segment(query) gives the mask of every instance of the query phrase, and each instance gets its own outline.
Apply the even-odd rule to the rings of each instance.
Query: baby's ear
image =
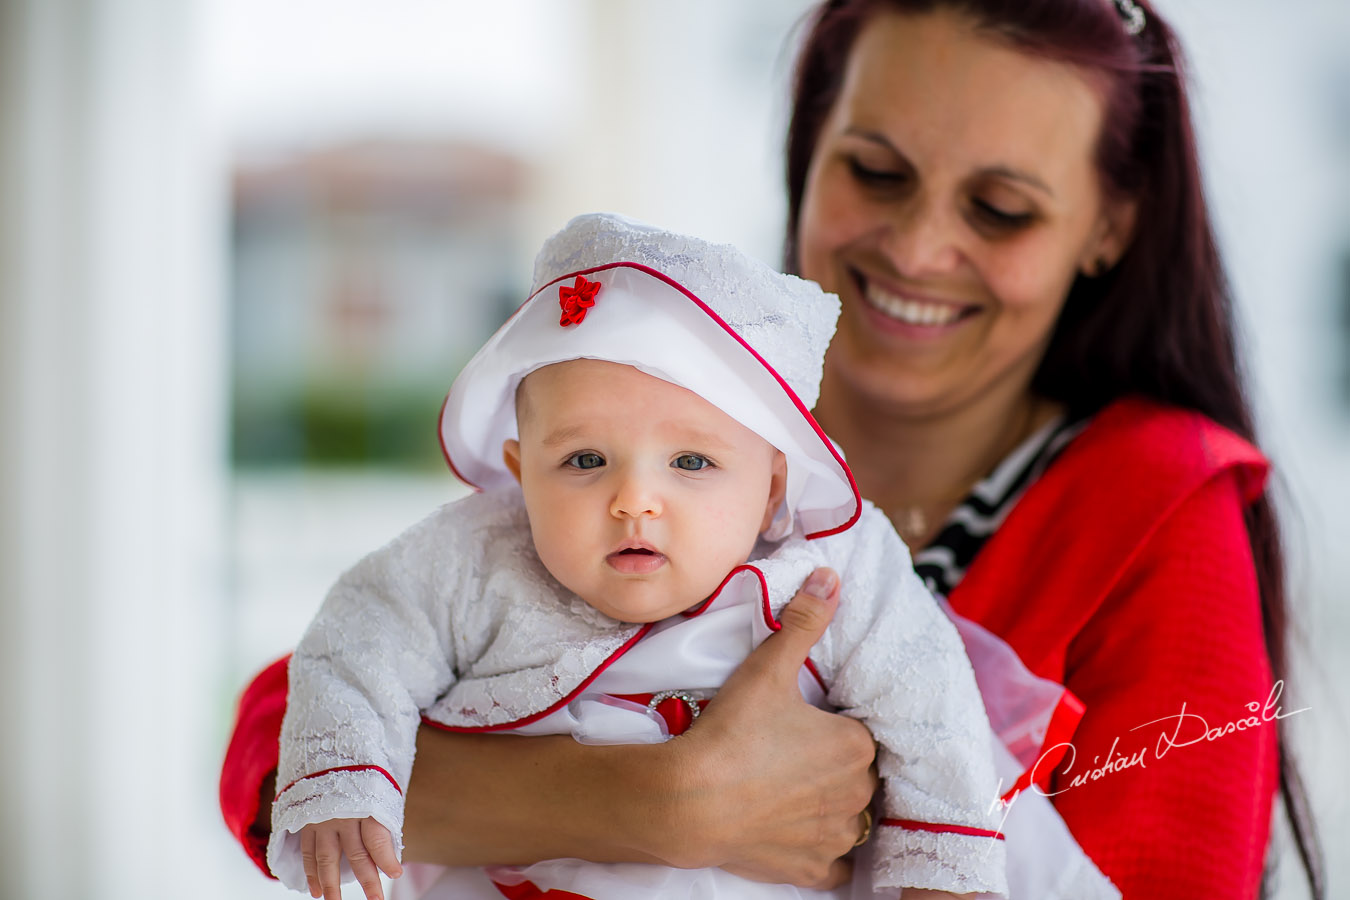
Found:
[[[787,465],[785,456],[782,451],[775,449],[772,463],[770,487],[765,513],[761,523],[760,532],[761,534],[769,528],[776,512],[783,501],[786,493]]]
[[[504,465],[517,481],[521,481],[520,445],[517,439],[505,439],[502,451]]]

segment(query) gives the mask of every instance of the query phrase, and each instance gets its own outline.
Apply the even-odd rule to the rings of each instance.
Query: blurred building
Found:
[[[519,271],[519,212],[525,176],[524,163],[502,150],[464,142],[425,139],[350,141],[292,151],[243,154],[234,167],[231,268],[232,454],[235,465],[336,463],[406,465],[440,461],[434,426],[439,404],[459,367],[522,300],[529,273]]]

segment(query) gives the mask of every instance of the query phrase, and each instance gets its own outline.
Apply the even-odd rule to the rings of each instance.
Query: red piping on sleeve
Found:
[[[1000,840],[1005,840],[1005,836],[1000,832],[959,825],[930,823],[913,820],[907,820],[891,818],[881,818],[878,824],[889,827],[898,827],[903,829],[936,833],[952,833],[970,836],[994,838]]]
[[[319,777],[333,772],[350,771],[375,771],[383,775],[401,796],[403,791],[392,775],[386,770],[380,766],[365,764],[367,765],[352,765],[333,767],[322,770],[302,776],[293,781],[277,793],[276,798],[280,798],[284,793],[302,781]]]

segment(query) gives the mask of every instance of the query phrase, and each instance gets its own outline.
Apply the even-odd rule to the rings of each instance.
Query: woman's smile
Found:
[[[851,273],[854,285],[863,301],[872,325],[882,331],[910,339],[936,338],[945,335],[981,311],[979,306],[936,298],[912,289],[894,289],[868,277],[855,268]]]

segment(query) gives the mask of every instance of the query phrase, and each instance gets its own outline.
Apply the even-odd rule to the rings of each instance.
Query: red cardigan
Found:
[[[1129,399],[1104,409],[1017,504],[949,599],[956,610],[1007,639],[1034,672],[1065,683],[1086,704],[1086,714],[1073,738],[1074,752],[1061,763],[1050,784],[1055,804],[1086,851],[1129,898],[1256,897],[1261,876],[1276,776],[1274,707],[1265,708],[1271,689],[1255,576],[1243,516],[1244,506],[1260,495],[1268,467],[1255,448],[1200,416]],[[285,658],[261,672],[244,692],[221,774],[220,799],[227,825],[264,872],[267,835],[253,830],[263,781],[275,771],[286,690]]]
[[[1128,898],[1256,897],[1259,892],[1277,772],[1275,705],[1265,708],[1272,692],[1258,592],[1243,510],[1263,489],[1268,464],[1251,445],[1197,414],[1127,399],[1104,409],[1016,505],[949,598],[954,608],[1009,641],[1033,672],[1064,683],[1087,707],[1073,740],[1073,757],[1060,764],[1050,786],[1054,803],[1084,849]]]

